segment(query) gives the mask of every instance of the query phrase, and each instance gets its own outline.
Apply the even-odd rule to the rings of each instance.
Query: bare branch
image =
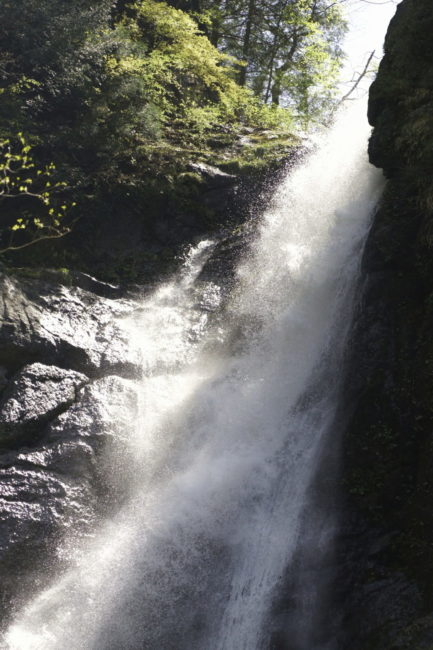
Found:
[[[58,239],[63,237],[71,232],[71,228],[65,228],[65,230],[49,235],[44,235],[40,237],[31,240],[23,244],[15,246],[13,245],[8,246],[4,249],[0,249],[0,254],[7,252],[20,250],[26,248],[39,242],[45,240]]]
[[[363,70],[359,75],[357,79],[349,91],[343,96],[339,102],[340,105],[345,101],[349,99],[351,95],[352,95],[359,85],[361,81],[368,73],[370,64],[375,54],[375,50],[373,50],[369,56],[365,66]]]

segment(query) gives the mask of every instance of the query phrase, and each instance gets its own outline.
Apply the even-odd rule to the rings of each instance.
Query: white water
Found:
[[[366,162],[367,126],[361,108],[342,116],[314,154],[287,177],[263,219],[255,244],[239,268],[237,284],[228,302],[218,313],[219,287],[198,277],[213,248],[213,242],[203,242],[191,251],[178,278],[144,301],[142,311],[131,329],[140,342],[144,359],[140,415],[130,441],[136,461],[129,477],[132,497],[120,512],[97,533],[74,566],[50,588],[32,600],[7,632],[2,647],[14,650],[262,650],[270,646],[271,609],[283,586],[283,577],[303,542],[299,535],[309,503],[309,491],[325,445],[332,445],[333,421],[338,401],[342,359],[362,247],[382,183],[380,173]],[[314,650],[305,619],[293,633],[296,650]],[[304,616],[313,621],[307,606]]]

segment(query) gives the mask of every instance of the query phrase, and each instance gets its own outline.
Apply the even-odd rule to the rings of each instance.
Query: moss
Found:
[[[215,158],[215,164],[226,172],[243,176],[260,173],[265,170],[274,168],[290,157],[293,153],[299,149],[301,141],[293,136],[288,138],[286,134],[270,139],[262,135],[258,134],[250,138],[250,143],[242,148],[240,154],[234,157],[224,158]]]
[[[198,186],[202,185],[204,181],[202,176],[195,172],[183,172],[178,175],[177,180],[179,185],[183,185],[192,186],[196,185]]]
[[[55,269],[50,269],[39,267],[8,267],[7,272],[8,274],[17,276],[24,279],[32,279],[52,281],[53,280],[62,284],[69,285],[72,283],[71,271],[67,268],[63,267]]]

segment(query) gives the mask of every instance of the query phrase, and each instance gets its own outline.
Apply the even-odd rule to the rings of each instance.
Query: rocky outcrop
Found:
[[[21,444],[23,435],[30,436],[32,431],[38,429],[44,421],[50,421],[56,414],[61,412],[73,404],[76,399],[79,389],[89,381],[85,375],[74,371],[61,369],[54,366],[49,366],[39,363],[34,363],[25,367],[16,374],[8,385],[0,404],[0,440],[2,446]]]
[[[109,282],[125,284],[133,282],[146,283],[168,277],[177,267],[186,247],[206,237],[218,237],[221,231],[231,232],[262,211],[268,200],[273,188],[289,163],[297,157],[304,146],[302,140],[293,135],[271,141],[272,134],[253,137],[240,136],[239,146],[229,151],[215,144],[215,160],[210,164],[198,160],[182,163],[182,172],[173,170],[150,183],[112,196],[110,210],[90,215],[86,214],[78,220],[68,237],[43,242],[5,256],[10,266],[27,267],[60,266],[83,271]],[[71,273],[74,286],[82,286],[86,273]],[[88,285],[82,288],[93,290]]]
[[[127,495],[129,474],[133,465],[127,441],[132,432],[137,413],[136,383],[130,379],[140,372],[139,353],[134,351],[126,318],[132,315],[137,305],[133,300],[107,298],[85,289],[52,282],[53,276],[44,272],[43,278],[23,279],[5,276],[1,278],[0,362],[3,369],[0,408],[0,600],[5,621],[13,599],[15,607],[42,575],[48,580],[53,571],[61,569],[66,551],[61,541],[67,532],[70,546],[75,537],[85,537],[98,519],[107,515]],[[83,277],[82,283],[105,295],[113,293],[113,288]],[[107,468],[114,453],[116,460],[116,479]]]
[[[431,510],[433,499],[433,350],[431,334],[433,327],[433,41],[433,6],[430,0],[403,0],[390,26],[385,45],[385,55],[370,93],[369,116],[374,129],[370,144],[370,160],[384,170],[388,183],[368,241],[364,258],[364,292],[353,338],[348,402],[355,403],[344,442],[344,474],[345,510],[341,543],[342,573],[340,580],[346,605],[346,644],[355,650],[427,649],[433,647],[433,520]],[[352,584],[348,584],[343,572],[352,576]]]
[[[53,284],[44,277],[31,279],[13,277],[4,274],[0,279],[0,355],[1,365],[11,371],[19,368],[26,363],[39,361],[82,372],[94,376],[111,373],[132,377],[139,369],[138,360],[128,341],[128,332],[118,326],[119,319],[131,313],[131,304],[126,300],[116,300],[99,296],[92,291],[62,284]]]

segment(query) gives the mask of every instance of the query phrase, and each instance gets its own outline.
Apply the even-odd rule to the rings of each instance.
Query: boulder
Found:
[[[52,419],[54,415],[72,405],[76,398],[78,389],[89,381],[84,374],[38,363],[27,365],[17,373],[9,384],[0,402],[0,446],[6,443],[16,442],[17,436],[37,430],[43,422]]]

